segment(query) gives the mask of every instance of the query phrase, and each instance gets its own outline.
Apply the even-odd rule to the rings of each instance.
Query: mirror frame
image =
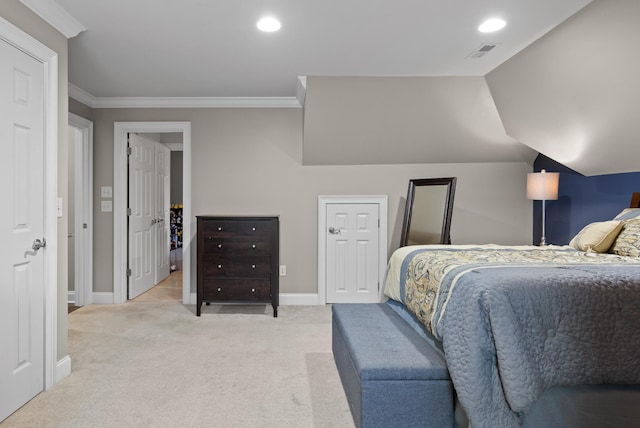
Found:
[[[412,216],[413,205],[415,196],[416,187],[425,186],[446,185],[447,189],[443,214],[442,228],[440,238],[440,244],[451,244],[450,231],[451,221],[456,183],[456,177],[448,177],[444,178],[414,179],[409,180],[409,185],[406,203],[405,213],[402,230],[400,245],[402,247],[407,245]]]

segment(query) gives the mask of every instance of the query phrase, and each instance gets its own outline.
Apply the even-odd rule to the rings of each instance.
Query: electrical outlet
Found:
[[[286,265],[280,265],[279,268],[279,275],[282,276],[286,276]]]

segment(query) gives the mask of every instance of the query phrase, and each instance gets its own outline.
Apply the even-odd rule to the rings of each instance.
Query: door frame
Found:
[[[43,252],[44,264],[44,390],[48,389],[65,376],[65,372],[70,369],[66,363],[62,363],[58,374],[57,352],[58,283],[57,255],[58,251],[58,217],[57,213],[58,169],[58,152],[59,148],[58,129],[58,54],[0,16],[0,38],[20,50],[31,56],[43,64],[44,100],[44,161],[45,169],[44,176],[45,180],[44,189],[44,235],[47,240],[47,246]]]
[[[191,217],[191,122],[114,122],[114,172],[113,207],[114,229],[114,251],[113,264],[114,292],[113,299],[115,304],[127,302],[127,217],[126,213],[128,184],[127,179],[127,134],[131,132],[150,133],[180,132],[183,136],[183,267],[182,271],[183,279],[183,304],[192,304],[191,299],[191,244],[194,240],[195,223]]]
[[[81,190],[75,185],[74,203],[75,211],[74,222],[75,252],[74,256],[75,262],[74,282],[75,300],[75,306],[85,306],[93,303],[93,122],[75,114],[69,112],[69,125],[80,130],[82,137],[82,152],[75,151],[75,174],[77,178],[79,170],[85,172],[80,180],[76,179],[76,182],[84,182]],[[83,230],[83,207],[86,211],[87,228]],[[85,279],[78,288],[80,278]],[[77,239],[81,236],[85,236],[84,240]]]
[[[377,204],[380,206],[379,249],[378,253],[379,259],[379,267],[378,265],[380,283],[379,290],[379,299],[382,300],[383,292],[383,282],[386,272],[388,248],[387,250],[388,234],[388,197],[385,195],[377,195],[365,196],[357,195],[353,196],[349,195],[327,196],[318,196],[318,304],[322,305],[326,304],[327,298],[326,258],[327,244],[327,221],[326,210],[328,204]]]

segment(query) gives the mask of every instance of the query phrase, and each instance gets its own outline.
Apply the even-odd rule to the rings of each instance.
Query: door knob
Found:
[[[332,234],[340,234],[341,232],[339,228],[335,228],[332,226],[328,228],[329,233]]]
[[[39,239],[35,239],[32,246],[32,249],[37,252],[40,248],[42,248],[46,246],[46,241],[43,237],[42,241]]]

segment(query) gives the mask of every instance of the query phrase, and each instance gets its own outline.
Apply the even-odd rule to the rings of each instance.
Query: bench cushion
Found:
[[[333,304],[333,333],[332,344],[335,359],[356,426],[371,427],[400,426],[441,427],[454,426],[453,389],[444,357],[441,351],[427,342],[386,304]]]

